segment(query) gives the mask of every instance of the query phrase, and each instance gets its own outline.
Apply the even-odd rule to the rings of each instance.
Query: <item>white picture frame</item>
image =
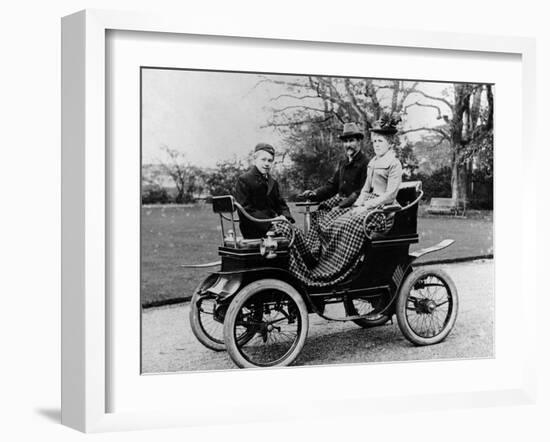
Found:
[[[156,405],[137,411],[109,411],[109,393],[113,386],[108,374],[113,355],[107,339],[112,321],[109,303],[108,253],[110,204],[106,123],[107,116],[106,37],[108,31],[153,32],[168,35],[199,35],[292,42],[306,42],[347,45],[370,45],[381,49],[391,47],[445,51],[466,51],[476,53],[512,54],[521,57],[522,88],[521,155],[524,159],[534,156],[535,45],[533,39],[408,31],[387,31],[339,26],[306,26],[298,28],[291,24],[247,23],[212,23],[192,17],[168,17],[134,13],[87,10],[63,18],[62,25],[62,349],[62,424],[87,432],[206,424],[213,418],[226,423],[235,422],[234,416],[223,410],[213,410],[208,416],[204,407],[197,406],[195,411],[167,411]],[[330,402],[338,399],[338,414],[365,414],[375,411],[393,412],[406,410],[533,403],[535,395],[535,322],[526,321],[523,331],[525,346],[521,354],[522,375],[499,388],[474,388],[469,392],[462,392],[404,396],[398,391],[391,391],[373,401],[362,401],[343,392],[327,399],[311,398],[309,409],[300,404],[283,409],[265,404],[239,422],[312,415],[319,416],[336,413]],[[535,218],[536,195],[520,187],[518,191],[523,201],[520,228],[514,233],[520,237],[520,270],[524,276],[528,270],[529,256],[536,256],[534,233],[527,228],[527,220]],[[536,301],[534,279],[522,278],[519,315],[528,315],[528,306]],[[267,376],[276,376],[284,382],[301,373],[297,370],[275,372],[254,371],[245,375],[260,383]],[[328,374],[344,368],[322,368]],[[357,373],[360,367],[347,367],[347,371]],[[193,396],[183,399],[188,402],[193,400]],[[242,379],[244,375],[229,373]]]

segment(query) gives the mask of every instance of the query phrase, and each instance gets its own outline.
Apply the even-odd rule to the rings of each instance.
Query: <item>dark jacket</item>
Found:
[[[254,165],[250,170],[239,177],[235,187],[234,197],[251,216],[262,219],[283,215],[293,222],[294,220],[286,203],[280,194],[278,183],[270,176],[266,179]],[[240,223],[240,229],[244,238],[257,238],[264,237],[271,225],[270,223],[254,223],[239,213]]]
[[[326,185],[322,186],[315,190],[316,198],[319,202],[325,200],[337,194],[346,199],[347,205],[351,205],[359,195],[366,179],[368,162],[366,157],[360,150],[349,163],[347,158],[340,162],[332,178],[328,181]]]

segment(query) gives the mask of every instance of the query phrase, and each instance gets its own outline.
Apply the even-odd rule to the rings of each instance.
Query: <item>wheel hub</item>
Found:
[[[419,301],[418,300],[416,307],[418,313],[430,314],[434,312],[437,307],[437,305],[434,300],[424,299]]]
[[[428,302],[427,307],[428,313],[432,313],[436,308],[437,307],[435,302],[432,300]]]

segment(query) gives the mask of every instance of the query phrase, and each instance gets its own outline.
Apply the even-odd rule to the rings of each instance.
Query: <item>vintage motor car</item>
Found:
[[[342,282],[326,288],[305,286],[288,271],[289,254],[294,238],[277,237],[269,231],[264,239],[244,239],[237,234],[237,211],[255,222],[267,222],[251,217],[230,195],[213,198],[213,211],[220,216],[222,242],[218,249],[222,261],[189,267],[222,266],[219,270],[210,274],[198,285],[191,299],[190,320],[193,333],[204,346],[215,351],[227,350],[234,363],[241,368],[286,366],[294,362],[305,344],[308,332],[308,315],[314,313],[330,321],[352,321],[359,326],[366,328],[384,325],[395,315],[400,329],[409,342],[420,346],[436,344],[445,339],[454,327],[458,310],[458,296],[454,283],[447,273],[433,266],[414,266],[415,260],[423,255],[440,250],[452,244],[453,240],[447,239],[434,246],[413,252],[409,251],[411,244],[418,243],[417,222],[418,204],[423,195],[420,182],[408,182],[401,185],[396,199],[398,203],[383,207],[364,216],[364,227],[370,215],[380,211],[394,218],[392,228],[384,234],[369,234],[365,228],[365,239],[360,258],[351,276]],[[328,305],[341,303],[343,313],[336,316],[328,312]],[[305,202],[306,214],[314,203]]]

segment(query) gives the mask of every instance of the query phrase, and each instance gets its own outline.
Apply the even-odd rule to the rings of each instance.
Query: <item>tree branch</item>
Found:
[[[402,88],[402,94],[398,102],[398,109],[403,109],[403,105],[408,96],[413,93],[416,92],[416,88],[419,82],[414,82],[411,86]]]
[[[334,118],[335,116],[338,117],[333,111],[332,114],[327,117],[323,119],[311,119],[296,121],[289,121],[285,123],[281,123],[269,122],[265,125],[260,126],[260,128],[277,127],[288,127],[300,124],[307,124],[311,123],[320,124],[324,123]]]
[[[425,127],[422,127],[418,128],[405,130],[401,132],[403,134],[421,131],[428,131],[437,133],[441,135],[446,139],[450,141],[450,137],[447,133],[440,129]]]
[[[275,101],[281,98],[290,98],[300,100],[310,98],[315,99],[319,98],[319,96],[311,95],[300,96],[296,96],[289,94],[281,94],[281,95],[269,99],[269,101]]]
[[[298,105],[290,105],[282,108],[274,109],[273,110],[274,113],[281,113],[286,111],[290,109],[298,109],[296,108],[307,110],[308,110],[325,113],[325,109],[321,109],[308,106]]]
[[[446,140],[448,141],[448,138],[447,138],[443,136],[442,135],[438,142],[431,146],[433,147],[431,148],[435,148],[439,146]]]
[[[429,95],[424,92],[419,90],[415,90],[414,93],[417,93],[425,97],[426,98],[441,102],[447,105],[451,110],[453,109],[453,105],[447,100],[441,97],[436,97]]]
[[[400,83],[398,80],[394,80],[393,84],[393,88],[391,104],[391,114],[395,113],[397,111],[398,99],[399,92],[400,88]]]
[[[306,83],[292,82],[287,81],[283,80],[277,80],[270,78],[264,77],[256,83],[253,88],[254,89],[260,85],[264,83],[268,83],[287,86],[291,86],[301,88],[307,88],[308,86]]]
[[[406,112],[408,108],[413,106],[426,107],[433,108],[437,110],[438,114],[437,118],[438,120],[442,118],[442,115],[441,110],[438,106],[424,103],[421,103],[417,101],[418,102],[416,102],[409,104],[402,109]]]
[[[374,120],[378,120],[380,117],[381,107],[377,96],[374,87],[372,80],[366,78],[365,83],[365,87],[364,96],[371,99],[375,111],[374,116]]]
[[[345,85],[346,90],[350,98],[353,109],[355,110],[362,119],[363,121],[367,122],[368,120],[366,112],[360,107],[353,92],[351,88],[351,83],[349,78],[346,78],[344,83]]]

